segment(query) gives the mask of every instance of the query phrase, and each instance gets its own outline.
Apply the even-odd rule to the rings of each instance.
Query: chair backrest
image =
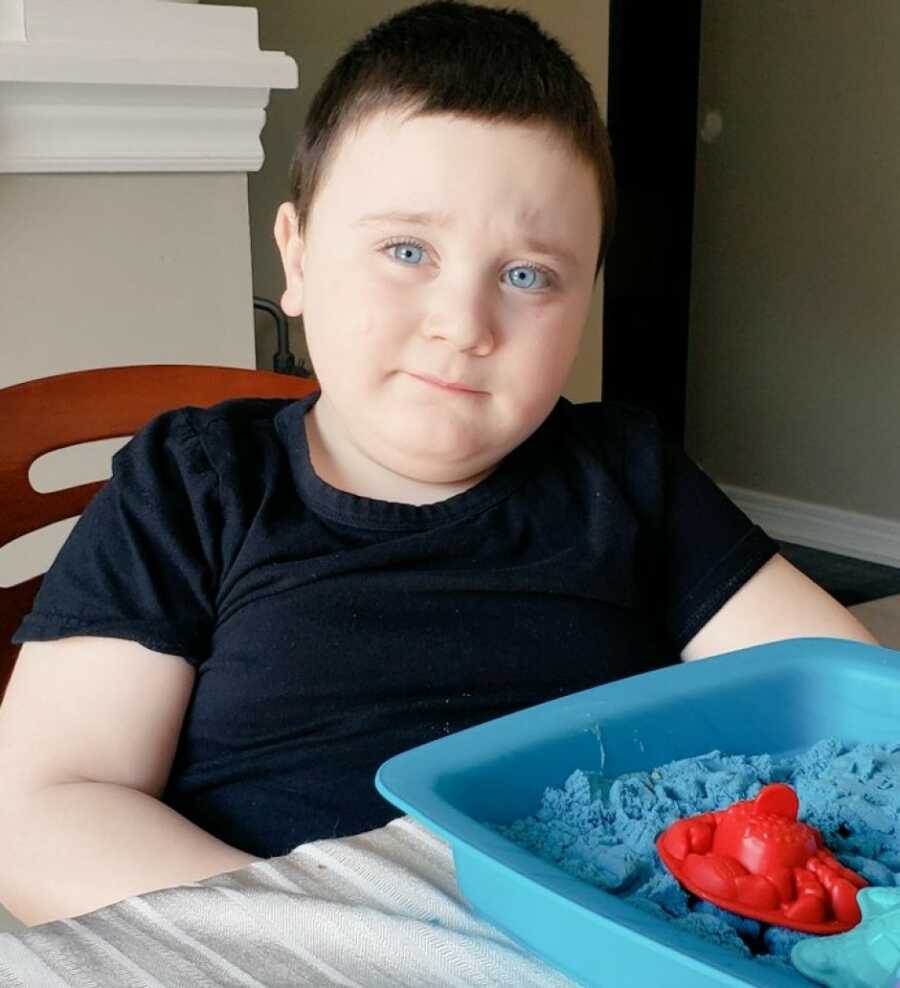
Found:
[[[314,380],[263,371],[221,367],[186,365],[147,365],[106,368],[74,372],[30,381],[0,389],[0,547],[49,524],[79,515],[105,481],[98,481],[44,494],[33,489],[28,479],[31,464],[45,453],[82,443],[132,435],[158,414],[174,408],[189,405],[206,407],[226,399],[244,397],[300,397],[318,389]],[[9,639],[30,609],[42,579],[41,575],[10,587],[0,587],[0,700],[4,692],[19,650]]]

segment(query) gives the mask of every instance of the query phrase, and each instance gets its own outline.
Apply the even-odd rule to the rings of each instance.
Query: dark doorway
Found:
[[[684,438],[699,67],[702,0],[663,4],[644,0],[611,0],[608,96],[608,122],[618,185],[616,228],[605,266],[602,399],[621,400],[655,411],[666,434],[681,446]]]

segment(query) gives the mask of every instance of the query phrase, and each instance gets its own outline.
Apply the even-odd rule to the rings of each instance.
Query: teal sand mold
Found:
[[[805,976],[831,988],[896,988],[900,983],[900,887],[869,887],[859,891],[856,897],[863,917],[858,925],[846,933],[825,937],[816,937],[802,940],[792,947],[791,959],[795,967]]]

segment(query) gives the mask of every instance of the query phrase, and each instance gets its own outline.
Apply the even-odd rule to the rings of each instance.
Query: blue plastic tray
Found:
[[[632,677],[535,706],[407,751],[382,764],[375,785],[384,797],[447,841],[452,847],[460,891],[477,912],[552,965],[586,986],[663,985],[667,988],[752,985],[764,988],[807,988],[812,983],[793,969],[786,971],[736,954],[649,914],[566,872],[498,835],[488,823],[508,824],[535,811],[547,785],[560,786],[575,768],[600,769],[610,778],[718,749],[727,754],[781,753],[805,748],[831,735],[850,742],[896,742],[900,737],[900,651],[830,638],[803,638],[767,644]]]

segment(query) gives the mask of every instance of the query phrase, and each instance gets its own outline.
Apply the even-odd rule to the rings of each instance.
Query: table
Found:
[[[403,988],[573,988],[576,984],[528,953],[470,911],[457,890],[450,847],[407,816],[358,836],[305,843],[288,854],[198,882],[138,895],[74,919],[59,920],[16,933],[0,933],[0,984],[6,988],[188,988],[301,988]]]

